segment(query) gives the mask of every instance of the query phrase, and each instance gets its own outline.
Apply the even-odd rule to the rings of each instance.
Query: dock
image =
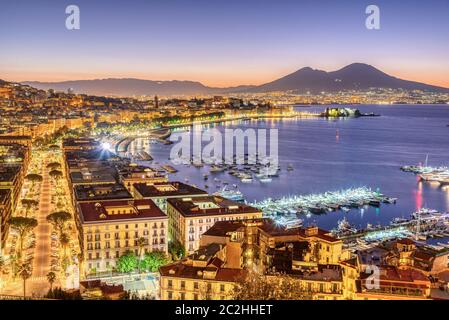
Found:
[[[162,165],[161,168],[167,172],[170,173],[175,173],[179,171],[173,167],[169,165]]]

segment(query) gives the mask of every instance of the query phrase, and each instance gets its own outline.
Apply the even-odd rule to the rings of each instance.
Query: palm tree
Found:
[[[140,272],[141,262],[143,254],[144,249],[146,244],[146,239],[143,237],[139,237],[137,241],[138,251],[138,257],[139,261],[138,264],[139,274]]]
[[[19,233],[19,243],[20,243],[18,256],[21,257],[23,249],[23,242],[27,234],[33,230],[38,224],[37,220],[33,218],[21,217],[11,217],[9,220],[9,225]]]
[[[55,228],[58,229],[60,237],[63,234],[66,222],[70,220],[72,216],[71,215],[71,214],[65,211],[59,211],[50,214],[46,217],[47,221],[54,225]]]
[[[26,280],[31,277],[31,265],[28,263],[24,263],[19,266],[18,272],[17,274],[22,278],[23,282],[23,296],[25,300],[26,298]]]
[[[5,264],[4,258],[0,255],[0,274],[2,273],[4,268]]]
[[[65,259],[66,255],[66,251],[67,247],[70,243],[70,237],[66,234],[68,233],[62,233],[59,238],[60,243],[63,250],[63,256]]]
[[[54,283],[56,279],[56,275],[53,271],[49,272],[46,276],[47,276],[47,279],[50,285],[50,290],[51,292],[53,287],[53,283]]]

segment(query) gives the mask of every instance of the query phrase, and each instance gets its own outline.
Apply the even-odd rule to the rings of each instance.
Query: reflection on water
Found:
[[[417,211],[421,209],[422,208],[423,198],[422,190],[423,188],[423,183],[418,177],[416,178],[417,182],[417,189],[415,193],[415,210]]]
[[[395,217],[408,217],[412,212],[424,207],[434,208],[438,210],[449,211],[449,188],[418,181],[412,174],[399,171],[400,166],[422,163],[429,154],[429,166],[449,165],[449,145],[448,132],[449,106],[367,106],[357,106],[363,112],[381,113],[382,117],[337,120],[309,119],[236,121],[228,123],[206,125],[221,130],[225,128],[240,128],[244,130],[248,128],[277,128],[279,132],[279,154],[281,170],[278,178],[274,178],[271,183],[263,184],[256,179],[253,183],[243,184],[236,178],[224,172],[211,174],[207,167],[197,168],[192,166],[178,165],[179,172],[172,175],[170,179],[184,181],[188,178],[189,182],[201,188],[208,184],[208,192],[212,193],[223,186],[223,182],[227,182],[228,186],[237,185],[248,201],[260,200],[266,197],[278,197],[295,194],[321,193],[354,187],[366,186],[376,189],[385,194],[399,199],[396,205],[383,205],[379,208],[354,209],[347,213],[335,212],[324,215],[304,217],[305,221],[315,222],[324,228],[333,228],[344,215],[354,226],[365,227],[367,223],[376,224],[385,224]],[[142,147],[159,163],[167,162],[171,146],[136,141],[130,145],[132,151]],[[293,172],[285,170],[290,163],[294,166]],[[319,111],[324,107],[310,108],[310,112]],[[203,174],[210,174],[209,181],[204,181]]]

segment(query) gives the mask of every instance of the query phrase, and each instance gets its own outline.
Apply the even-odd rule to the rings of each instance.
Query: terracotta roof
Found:
[[[233,232],[245,227],[244,223],[241,221],[237,221],[233,220],[235,221],[218,221],[211,227],[205,232],[204,231],[203,236],[205,235],[223,237],[227,235],[228,233]]]
[[[168,199],[167,202],[171,204],[175,208],[184,216],[206,216],[215,215],[238,214],[242,214],[257,213],[261,212],[259,209],[234,201],[226,199],[222,197],[216,196],[206,196],[204,197],[196,197],[192,200],[188,200],[180,198]],[[197,203],[201,202],[211,202],[218,207],[210,208],[200,209]]]
[[[208,267],[194,267],[194,266],[185,264],[185,261],[181,261],[160,267],[159,270],[161,276],[182,278],[195,279],[203,279],[203,272],[207,271]],[[216,271],[215,277],[212,279],[207,278],[208,280],[212,280],[228,282],[234,282],[244,278],[246,274],[245,270],[241,269],[231,268],[218,268]]]
[[[79,205],[83,222],[96,222],[120,220],[133,219],[167,218],[167,216],[156,206],[152,200],[146,199],[139,200],[132,200],[104,201],[79,203]],[[122,206],[131,206],[136,213],[117,214],[116,212],[113,214],[108,214],[106,209],[109,209]]]

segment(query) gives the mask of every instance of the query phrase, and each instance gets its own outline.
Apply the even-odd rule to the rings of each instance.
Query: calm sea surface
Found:
[[[400,200],[394,205],[383,205],[379,208],[354,209],[348,213],[336,212],[304,218],[306,224],[313,222],[324,228],[330,229],[336,226],[338,221],[345,215],[350,222],[358,227],[365,227],[367,223],[376,224],[387,224],[395,217],[408,217],[410,213],[422,207],[427,207],[449,212],[449,188],[433,184],[418,182],[417,177],[412,174],[400,171],[400,166],[423,163],[428,155],[428,164],[434,166],[449,165],[449,105],[397,105],[391,106],[361,105],[355,107],[364,112],[380,113],[382,117],[371,117],[339,119],[332,120],[322,119],[253,120],[210,125],[222,130],[226,128],[277,128],[279,135],[279,154],[281,169],[279,178],[273,178],[272,183],[262,184],[256,178],[252,184],[244,184],[238,179],[226,173],[211,174],[208,181],[204,181],[203,174],[209,172],[208,167],[199,168],[183,165],[175,166],[181,171],[171,176],[171,180],[187,181],[203,189],[206,183],[210,193],[217,191],[217,183],[212,182],[214,177],[231,184],[237,184],[247,200],[251,202],[269,197],[275,198],[283,196],[326,192],[353,187],[366,186]],[[171,147],[158,144],[149,144],[145,147],[158,163],[167,163]],[[304,111],[323,111],[324,107],[300,108]],[[295,170],[288,172],[286,168],[288,164],[292,164]]]

